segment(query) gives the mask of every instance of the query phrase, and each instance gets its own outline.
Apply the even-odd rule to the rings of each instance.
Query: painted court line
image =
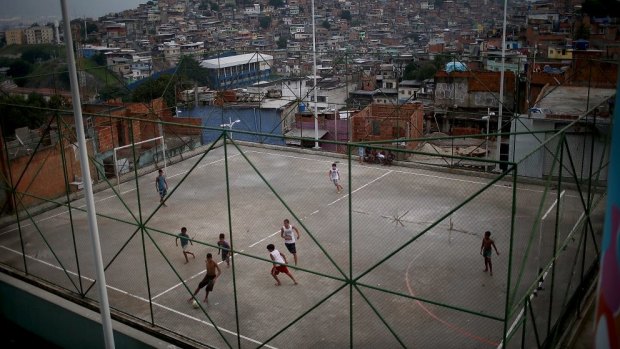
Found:
[[[492,340],[482,337],[475,335],[463,328],[454,324],[443,319],[427,308],[425,304],[418,300],[415,300],[418,306],[432,318],[454,331],[464,336],[485,344],[494,345],[499,344]],[[405,281],[408,291],[411,296],[416,297],[414,292],[409,278],[409,271],[413,263],[422,253],[421,252],[413,258],[408,265],[405,274]]]
[[[249,246],[250,248],[253,247],[258,244],[270,238],[279,233],[280,233],[280,230],[277,230],[277,231],[270,235],[254,243]]]
[[[521,320],[524,315],[524,309],[523,307],[511,325],[506,334],[507,337],[510,337],[515,329],[519,324]],[[582,213],[569,233],[566,238],[567,239],[571,237],[577,230],[578,227],[584,218],[585,216],[585,212]],[[547,276],[550,269],[551,269],[555,262],[552,262],[547,269],[543,274],[541,280],[538,281],[538,286],[542,286]],[[530,302],[537,294],[537,290],[533,290],[535,291],[528,297]],[[497,349],[503,348],[503,339],[498,346]]]
[[[354,190],[354,191],[351,192],[354,193],[364,188],[382,178],[391,173],[393,171],[389,171]],[[280,230],[277,230],[276,232],[254,243],[249,246],[250,248],[272,237],[280,232]],[[348,197],[349,193],[335,200],[328,204],[326,205],[330,206]],[[321,211],[319,210],[315,210],[307,216],[303,218],[306,218],[315,214]]]
[[[558,201],[558,199],[555,199],[552,204],[546,212],[541,219],[541,220],[545,220],[550,213],[556,205]],[[560,199],[564,196],[565,192],[565,190],[563,190],[560,194]]]
[[[68,213],[69,211],[67,210],[39,220],[34,222],[37,223],[43,222],[48,220]],[[116,195],[112,195],[95,201],[96,203],[104,201],[114,197],[116,197]],[[12,232],[18,230],[18,226],[14,228],[1,233],[0,232],[0,236],[4,235],[4,234]],[[27,227],[33,225],[32,223],[28,223],[26,224],[22,224],[21,226],[22,228]],[[121,192],[121,195],[125,194],[134,190],[136,188]],[[82,205],[77,207],[78,208],[82,208],[86,207],[86,205]],[[72,207],[71,211],[75,211],[77,209]]]
[[[182,312],[152,301],[151,303],[163,309],[209,326],[215,328],[213,324],[204,320],[194,317]],[[148,302],[148,299],[130,293],[112,286],[106,285],[107,288],[131,297],[141,301]],[[26,258],[36,261],[40,263],[59,270],[63,270],[61,267],[28,255],[26,255]],[[255,344],[262,344],[262,342],[240,334],[239,337]],[[236,336],[239,335],[235,332],[222,327],[218,327],[220,331]],[[0,248],[2,248],[19,255],[23,255],[22,253],[2,245],[0,245]],[[82,275],[81,278],[91,282],[95,282],[95,280]],[[79,276],[75,272],[66,270],[66,272],[75,276]],[[264,347],[274,349],[278,348],[265,344]]]
[[[39,223],[68,213],[70,211],[64,211],[57,214],[35,221],[35,223]],[[223,157],[222,159],[216,160],[199,166],[196,168],[202,168],[206,166],[211,165],[215,163],[223,161]],[[117,197],[117,195],[111,195],[106,197],[105,197],[95,201],[97,203],[113,198]],[[18,226],[14,228],[0,233],[0,236],[18,230]],[[169,176],[166,178],[173,178],[186,173],[190,171],[185,171]],[[136,190],[135,186],[134,188],[129,189],[122,192],[119,194],[123,195]],[[21,225],[22,228],[27,227],[32,225],[32,223],[29,223]],[[232,158],[237,156],[241,154],[235,154],[228,157]],[[82,208],[86,207],[86,205],[81,205],[76,208]],[[72,208],[71,210],[73,211],[76,209]],[[141,177],[145,177],[145,175]]]
[[[187,318],[201,323],[208,326],[215,328],[213,324],[204,320],[191,316],[187,314],[154,302],[151,303],[161,308],[177,314]],[[239,337],[248,341],[252,342],[252,343],[261,345],[266,348],[277,349],[276,347],[271,346],[267,344],[262,345],[262,343],[262,342],[256,340],[249,337],[243,335],[239,335]],[[238,335],[236,332],[226,329],[222,327],[218,327],[218,329],[229,334],[236,336]]]
[[[163,291],[157,295],[151,298],[153,300],[178,287],[184,283],[185,283],[206,272],[206,270],[203,270],[198,273],[192,276],[188,279],[184,280],[183,281],[173,286],[168,289]],[[221,261],[216,264],[220,265],[225,261]],[[235,253],[230,257],[233,257],[239,253]],[[244,253],[244,250],[239,251]]]
[[[391,170],[363,185],[356,189],[351,192],[351,194],[356,192],[360,190],[377,181],[393,172],[395,172]],[[343,199],[347,198],[349,194],[345,194],[345,195],[334,201],[326,205],[329,206],[330,206],[334,204]],[[314,211],[317,212],[319,211]]]
[[[478,181],[468,180],[462,179],[428,174],[408,171],[400,170],[389,170],[397,173],[412,174],[412,175],[421,176],[445,180],[448,180],[473,184],[486,185],[487,183]],[[315,161],[332,163],[332,160],[322,160],[305,157],[294,156],[290,155],[283,155],[275,153],[256,151],[251,152],[290,158]],[[539,190],[524,188],[517,188],[517,190],[534,192],[538,193],[542,193],[544,191]],[[372,166],[362,165],[356,165],[356,166],[380,170],[384,170],[384,169]],[[491,186],[495,187],[509,189],[513,188],[504,185],[498,184],[494,184]]]

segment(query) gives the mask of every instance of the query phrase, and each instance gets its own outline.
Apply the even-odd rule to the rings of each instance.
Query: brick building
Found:
[[[358,142],[422,138],[423,134],[423,128],[424,118],[423,105],[420,103],[395,105],[389,104],[371,104],[356,114],[352,118],[352,142]],[[417,148],[418,142],[407,142],[405,147],[409,149]]]
[[[18,193],[27,191],[28,195],[18,195],[16,203],[11,199],[10,195],[0,195],[0,205],[6,200],[11,208],[20,207],[28,207],[43,203],[47,200],[59,198],[65,194],[65,173],[71,192],[80,189],[82,175],[76,143],[73,115],[68,114],[63,116],[60,124],[52,123],[49,130],[30,130],[28,140],[22,135],[21,139],[24,145],[17,141],[8,141],[9,148],[7,152],[3,149],[5,142],[0,142],[0,167],[5,178],[10,178]],[[104,172],[111,176],[114,172],[95,164],[103,163],[107,167],[106,158],[112,158],[113,148],[158,137],[161,130],[170,138],[177,138],[188,135],[198,136],[202,129],[190,126],[201,126],[201,119],[175,118],[160,97],[149,104],[141,103],[113,103],[82,106],[89,158],[98,159],[90,163],[92,180],[96,182],[101,180]],[[164,125],[160,130],[157,121],[174,122],[174,125]],[[146,143],[144,147],[153,147],[153,144]]]

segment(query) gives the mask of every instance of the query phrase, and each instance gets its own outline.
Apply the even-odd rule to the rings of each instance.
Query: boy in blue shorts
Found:
[[[492,248],[496,249],[495,250],[497,255],[500,255],[494,243],[494,240],[490,238],[491,232],[486,230],[481,246],[480,253],[484,257],[485,267],[484,272],[490,271],[490,275],[492,276],[492,264],[491,260],[492,252]]]
[[[223,262],[224,260],[227,264],[227,268],[230,267],[230,249],[231,249],[230,245],[225,239],[225,235],[226,234],[223,233],[219,234],[219,241],[217,242],[218,248],[218,254],[219,256],[221,250],[221,256]]]
[[[186,261],[185,264],[189,263],[188,255],[191,255],[195,260],[195,255],[191,252],[189,250],[189,244],[193,245],[192,240],[191,242],[189,235],[187,234],[187,230],[185,226],[181,228],[181,233],[176,237],[175,241],[175,245],[178,246],[178,240],[180,239],[183,252]]]

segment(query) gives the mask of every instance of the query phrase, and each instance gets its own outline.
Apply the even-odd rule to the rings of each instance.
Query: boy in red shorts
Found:
[[[286,257],[282,253],[275,249],[274,244],[270,244],[266,246],[269,252],[271,260],[275,262],[271,270],[271,274],[276,281],[276,286],[280,286],[281,282],[277,276],[279,273],[283,273],[290,277],[296,286],[298,284],[293,276],[286,266],[287,262]]]

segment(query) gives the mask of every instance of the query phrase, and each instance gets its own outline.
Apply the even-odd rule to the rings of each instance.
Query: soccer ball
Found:
[[[195,300],[193,300],[192,303],[192,307],[195,309],[199,308],[199,305],[197,301]]]

